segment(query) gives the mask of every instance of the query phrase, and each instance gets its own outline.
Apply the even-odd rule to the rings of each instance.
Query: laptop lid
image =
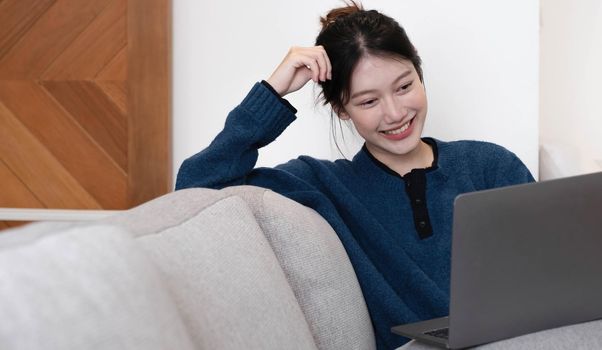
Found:
[[[451,279],[449,347],[461,348],[512,337],[550,328],[602,318],[602,173],[597,173],[465,194],[457,197],[454,206]]]

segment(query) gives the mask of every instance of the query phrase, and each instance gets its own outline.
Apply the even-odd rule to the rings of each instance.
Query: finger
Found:
[[[311,71],[311,78],[314,82],[325,81],[328,77],[330,68],[330,64],[325,51],[322,46],[317,47],[303,48],[295,47],[291,54],[291,58],[294,63],[293,64],[297,69],[305,67]]]
[[[321,72],[320,77],[322,81],[326,81],[327,79],[331,79],[331,71],[332,69],[330,61],[326,52],[323,46],[316,46],[315,48],[318,56],[317,59],[319,63],[321,70]]]
[[[321,69],[320,75],[321,81],[325,81],[330,78],[329,77],[330,71],[329,65],[330,67],[330,63],[327,57],[325,50],[322,48],[320,48],[318,61],[320,65]]]
[[[317,83],[320,79],[320,67],[318,62],[315,58],[311,57],[312,58],[308,61],[307,66],[311,71],[312,80]]]
[[[306,65],[312,72],[312,80],[317,83],[322,77],[321,71],[321,67],[320,56],[319,51],[314,47],[309,48],[305,48],[303,54],[304,58],[303,61]]]
[[[312,55],[311,52],[306,52],[303,54],[298,56],[299,62],[298,68],[307,69],[310,71],[311,78],[314,82],[318,82],[320,78],[320,67],[315,55]]]
[[[332,80],[332,68],[330,60],[327,54],[325,49],[321,46],[320,46],[322,50],[321,49],[323,56],[324,60],[326,63],[326,79],[330,80],[331,78]]]
[[[326,67],[326,63],[323,59],[323,55],[322,54],[318,52],[314,52],[313,58],[316,64],[317,68],[317,76],[320,82],[325,80]]]

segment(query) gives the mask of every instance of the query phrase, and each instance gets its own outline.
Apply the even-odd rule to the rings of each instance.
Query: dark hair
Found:
[[[350,98],[350,88],[352,72],[361,58],[367,54],[378,56],[385,56],[406,59],[411,61],[418,74],[421,81],[423,80],[421,65],[421,60],[415,48],[407,36],[404,29],[393,19],[374,10],[364,10],[361,4],[352,1],[347,6],[331,10],[325,17],[321,18],[322,29],[316,39],[316,44],[324,47],[332,65],[332,79],[320,83],[325,106],[330,103],[334,111],[337,115]]]

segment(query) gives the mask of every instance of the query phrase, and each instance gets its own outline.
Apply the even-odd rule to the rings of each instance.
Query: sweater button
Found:
[[[426,227],[426,222],[424,221],[419,221],[418,224],[418,226],[422,229]]]
[[[416,198],[415,200],[415,204],[422,204],[422,200],[420,198]]]

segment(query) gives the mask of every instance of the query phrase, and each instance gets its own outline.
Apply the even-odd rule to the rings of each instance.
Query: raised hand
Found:
[[[279,65],[267,81],[276,91],[282,97],[301,88],[311,79],[315,82],[324,81],[331,78],[331,64],[325,50],[322,46],[316,46],[312,47],[292,47]]]

